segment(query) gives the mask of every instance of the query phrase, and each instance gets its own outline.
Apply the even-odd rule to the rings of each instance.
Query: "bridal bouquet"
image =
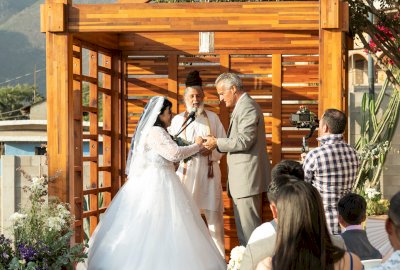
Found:
[[[240,270],[240,267],[243,256],[244,250],[245,252],[245,247],[243,246],[236,246],[231,250],[229,264],[228,262],[227,270]]]
[[[188,146],[194,144],[180,137],[174,136],[172,136],[172,139],[176,142],[178,146]],[[185,163],[189,161],[189,159],[190,161],[192,157],[193,156],[189,157],[183,160],[184,162]]]
[[[70,241],[73,234],[72,228],[74,219],[69,210],[69,206],[56,200],[51,200],[47,198],[47,189],[48,179],[45,177],[27,177],[31,185],[24,187],[24,191],[29,192],[29,204],[18,212],[14,213],[10,218],[12,223],[11,231],[13,236],[13,241],[7,238],[3,235],[0,236],[0,269],[17,270],[72,269],[75,263],[83,261],[86,256],[83,243],[71,246]]]

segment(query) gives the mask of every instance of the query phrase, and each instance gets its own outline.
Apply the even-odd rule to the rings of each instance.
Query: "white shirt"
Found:
[[[373,270],[399,270],[400,268],[400,250],[397,250],[393,252],[393,253],[390,257],[390,258],[380,265],[370,269]]]
[[[249,244],[271,236],[277,233],[275,227],[272,222],[276,223],[274,222],[276,221],[272,221],[270,222],[266,222],[257,227],[252,233],[248,241],[248,245]]]

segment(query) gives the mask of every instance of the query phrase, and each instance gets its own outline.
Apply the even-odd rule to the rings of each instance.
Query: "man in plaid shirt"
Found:
[[[327,109],[323,115],[318,127],[319,137],[316,139],[320,142],[320,146],[314,149],[307,154],[304,161],[303,166],[305,176],[304,180],[311,183],[320,193],[323,201],[328,227],[332,234],[341,234],[338,218],[337,203],[343,195],[350,191],[355,180],[359,165],[359,161],[355,149],[343,141],[343,135],[346,125],[346,115],[341,111],[334,109]]]

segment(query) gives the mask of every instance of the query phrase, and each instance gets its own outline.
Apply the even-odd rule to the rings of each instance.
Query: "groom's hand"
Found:
[[[206,136],[203,143],[204,147],[211,151],[212,150],[216,148],[217,146],[217,139],[213,136]]]

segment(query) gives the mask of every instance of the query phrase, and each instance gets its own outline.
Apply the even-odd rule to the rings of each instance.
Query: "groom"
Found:
[[[265,192],[270,181],[270,163],[266,151],[265,127],[263,114],[259,106],[245,91],[241,80],[237,74],[231,73],[223,73],[216,80],[215,84],[220,100],[225,102],[227,108],[233,108],[229,128],[227,134],[228,138],[216,138],[209,135],[206,139],[204,146],[209,149],[217,148],[219,152],[227,152],[228,174],[228,193],[233,198],[235,221],[240,244],[246,246],[249,238],[254,229],[262,223],[262,193]]]

